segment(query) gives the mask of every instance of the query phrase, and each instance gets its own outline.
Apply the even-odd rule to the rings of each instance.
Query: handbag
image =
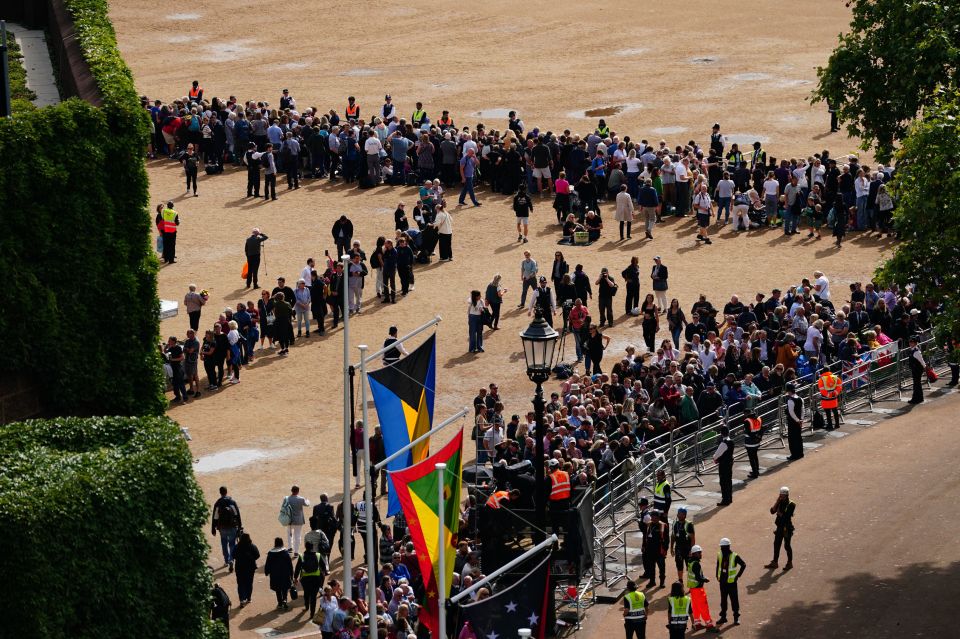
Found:
[[[324,608],[320,607],[311,621],[321,627],[325,624],[326,618],[326,612]]]
[[[928,365],[925,370],[928,381],[932,383],[938,381],[938,376],[933,367]]]
[[[249,272],[249,263],[245,262],[242,268],[241,275],[241,279],[245,280],[248,276]]]
[[[164,249],[163,235],[158,235],[156,239],[156,250],[158,253],[162,253]]]
[[[291,600],[297,600],[299,596],[298,590],[297,589],[295,585],[291,585],[289,592]]]

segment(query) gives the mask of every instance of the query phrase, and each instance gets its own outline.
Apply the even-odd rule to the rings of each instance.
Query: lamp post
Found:
[[[544,474],[544,449],[545,427],[544,418],[545,404],[542,385],[550,376],[559,334],[542,317],[538,308],[533,321],[520,335],[524,350],[528,376],[536,385],[535,395],[532,401],[535,415],[535,449],[536,459],[534,463],[536,487],[535,492],[536,524],[542,532],[546,524],[546,509],[547,493]],[[544,534],[540,532],[534,537],[539,541],[543,540]]]

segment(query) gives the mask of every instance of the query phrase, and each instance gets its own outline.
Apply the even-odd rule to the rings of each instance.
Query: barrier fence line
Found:
[[[644,442],[638,457],[626,459],[598,479],[595,496],[593,581],[611,587],[624,577],[626,570],[626,527],[639,518],[639,493],[646,491],[651,494],[657,471],[662,469],[670,475],[672,488],[678,476],[688,475],[680,481],[703,484],[700,476],[717,472],[711,457],[706,464],[703,457],[718,437],[717,431],[722,424],[728,426],[731,438],[738,443],[736,459],[742,459],[745,454],[742,444],[745,424],[742,411],[731,414],[724,409]],[[819,391],[816,383],[820,373],[828,369],[840,375],[843,385],[839,407],[840,416],[870,408],[873,404],[895,395],[900,399],[904,390],[904,367],[909,368],[908,359],[894,342],[859,356],[856,364],[844,370],[843,362],[835,362],[823,367],[814,367],[810,373],[798,378],[797,394],[805,400],[804,410],[805,430],[811,430],[812,416],[819,407]],[[764,423],[765,433],[759,448],[783,448],[786,435],[783,394],[756,402],[753,408]],[[941,374],[946,364],[946,355],[928,332],[922,333],[918,344],[928,365]],[[622,550],[625,562],[623,570],[609,561]],[[682,433],[692,425],[692,432]],[[928,378],[924,383],[930,388]]]

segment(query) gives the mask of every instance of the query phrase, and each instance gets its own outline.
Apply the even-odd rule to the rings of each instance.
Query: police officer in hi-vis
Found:
[[[627,591],[624,597],[624,605],[623,614],[626,639],[631,639],[634,635],[639,639],[645,639],[646,616],[649,605],[643,592],[638,591],[637,584],[631,580],[627,582]]]

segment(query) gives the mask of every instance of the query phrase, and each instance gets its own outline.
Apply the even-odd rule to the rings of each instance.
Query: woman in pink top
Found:
[[[554,182],[555,190],[555,199],[553,205],[557,214],[558,224],[563,224],[566,214],[569,213],[570,205],[570,185],[566,178],[565,171],[560,171],[558,179]]]

